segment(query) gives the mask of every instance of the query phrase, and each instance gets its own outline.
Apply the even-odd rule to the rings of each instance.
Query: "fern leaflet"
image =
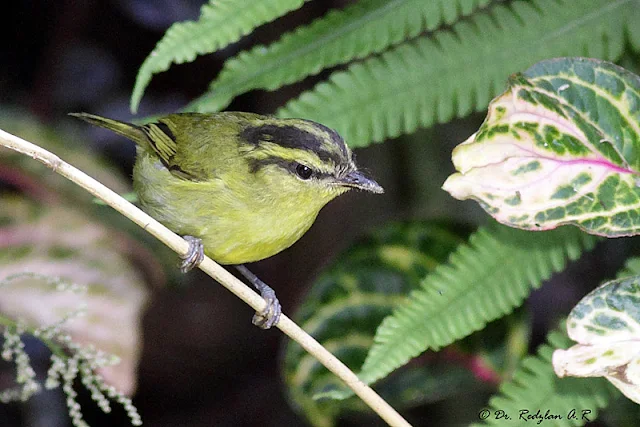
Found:
[[[563,270],[568,259],[577,259],[584,249],[589,249],[596,243],[596,238],[570,226],[550,231],[534,233],[495,225],[480,230],[470,237],[469,245],[462,245],[451,257],[449,263],[440,266],[424,280],[420,289],[412,293],[407,303],[399,307],[378,326],[373,346],[368,355],[359,377],[368,384],[376,381],[428,349],[435,350],[482,328],[489,322],[507,314],[520,305],[532,289],[538,288],[554,272]]]
[[[449,24],[487,4],[490,0],[389,0],[362,0],[342,10],[334,10],[311,24],[284,35],[281,40],[267,47],[258,46],[227,61],[216,80],[212,83],[208,92],[189,106],[186,110],[218,111],[228,105],[235,96],[254,89],[273,90],[315,74],[326,68],[346,63],[354,59],[363,58],[372,53],[378,53],[409,38],[415,37],[425,30],[434,30],[443,22]]]
[[[210,53],[220,49],[236,41],[256,28],[302,6],[306,0],[211,0],[206,4],[202,6],[199,20],[176,23],[170,27],[163,37],[143,63],[138,73],[132,95],[130,106],[132,111],[136,112],[145,89],[151,80],[153,74],[167,70],[172,63],[178,63],[191,62],[199,55]]]
[[[631,29],[640,19],[640,0],[533,0],[512,2],[508,6],[500,4],[453,25],[451,29],[436,32],[432,37],[423,36],[410,43],[404,43],[383,54],[352,65],[345,71],[333,73],[329,79],[289,103],[276,114],[281,117],[302,117],[320,122],[335,129],[355,148],[415,131],[419,127],[447,121],[485,108],[491,98],[511,73],[525,69],[537,61],[548,57],[585,55],[614,61],[622,54],[626,31],[635,46],[640,46],[640,32]]]

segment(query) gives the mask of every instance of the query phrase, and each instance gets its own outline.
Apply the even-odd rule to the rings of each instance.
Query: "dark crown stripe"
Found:
[[[265,141],[273,143],[285,148],[298,149],[306,150],[315,153],[323,162],[327,162],[331,161],[335,164],[341,164],[347,161],[346,149],[342,140],[335,132],[325,127],[321,127],[329,132],[333,141],[335,136],[340,139],[340,143],[334,144],[339,146],[344,157],[338,153],[325,149],[323,140],[316,135],[294,126],[280,126],[267,124],[253,127],[246,127],[241,133],[241,138],[252,145],[258,146],[261,142]],[[322,126],[315,123],[314,126]]]
[[[348,150],[344,141],[342,137],[334,130],[326,126],[319,123],[306,120],[314,126],[322,130],[327,133],[330,137],[332,141],[340,150],[342,154],[345,158],[348,157]]]

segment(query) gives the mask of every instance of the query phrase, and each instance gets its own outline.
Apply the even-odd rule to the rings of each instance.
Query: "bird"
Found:
[[[156,118],[153,122],[139,125],[85,113],[70,113],[75,117],[112,131],[133,141],[136,145],[136,158],[133,171],[133,187],[143,210],[189,243],[189,251],[183,258],[181,270],[186,272],[197,266],[206,255],[222,265],[233,265],[260,293],[268,305],[254,316],[252,323],[267,330],[279,321],[281,307],[274,290],[250,272],[244,264],[267,258],[291,246],[311,227],[321,209],[334,198],[352,189],[378,194],[385,192],[379,184],[356,166],[353,154],[341,136],[335,130],[310,120],[268,116],[245,112],[219,112],[215,113],[176,113]]]

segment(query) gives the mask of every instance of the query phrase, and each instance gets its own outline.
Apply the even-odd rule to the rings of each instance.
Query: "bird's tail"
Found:
[[[148,144],[148,139],[146,135],[139,126],[121,121],[110,119],[95,115],[86,113],[69,113],[69,115],[79,118],[93,125],[99,126],[108,129],[133,141],[139,145],[144,145]]]

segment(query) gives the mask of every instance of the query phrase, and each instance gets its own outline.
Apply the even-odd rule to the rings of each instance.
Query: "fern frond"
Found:
[[[539,418],[526,419],[527,415],[534,415],[539,411],[540,416],[559,416],[554,418],[541,419],[557,427],[572,426],[580,426],[596,419],[598,409],[604,408],[617,393],[604,378],[557,378],[551,362],[553,351],[557,349],[566,349],[572,344],[567,335],[559,331],[553,331],[548,336],[549,343],[540,347],[537,355],[523,359],[521,366],[515,373],[512,380],[502,384],[498,394],[489,400],[490,416],[482,423],[475,426],[487,425],[504,426],[506,422],[510,426],[529,426],[536,423]],[[508,421],[496,416],[497,411],[503,411],[512,418]],[[521,417],[521,411],[528,411]]]
[[[469,238],[469,245],[462,245],[451,257],[448,264],[442,265],[426,277],[419,290],[413,292],[407,303],[397,308],[392,316],[387,317],[377,329],[375,343],[368,355],[359,377],[368,384],[376,381],[428,349],[435,350],[482,328],[489,322],[511,312],[514,308],[519,306],[532,290],[538,287],[555,272],[563,270],[568,260],[577,259],[584,250],[592,248],[597,239],[572,227],[565,227],[551,231],[534,233],[496,225],[481,229]]]
[[[355,148],[415,131],[419,127],[424,127],[484,109],[511,73],[525,69],[537,61],[554,56],[587,56],[610,60],[619,58],[624,48],[625,31],[631,37],[640,38],[640,32],[632,29],[640,19],[640,0],[533,0],[512,2],[507,6],[500,4],[453,25],[451,29],[436,32],[432,37],[423,36],[410,43],[405,43],[381,55],[353,65],[346,70],[332,74],[327,82],[320,83],[313,90],[304,93],[276,113],[281,117],[302,117],[320,122],[335,129]],[[631,40],[637,47],[640,40]]]
[[[132,112],[136,112],[144,91],[154,74],[167,70],[172,63],[178,63],[191,62],[199,55],[210,53],[220,49],[236,41],[256,28],[302,6],[306,0],[210,0],[208,4],[202,6],[199,20],[176,23],[169,28],[163,37],[143,63],[138,73],[132,95],[130,105]]]
[[[186,108],[204,112],[217,111],[227,106],[235,96],[254,89],[274,90],[319,72],[324,69],[380,52],[409,38],[415,37],[425,30],[434,30],[443,22],[449,24],[487,4],[489,0],[362,0],[342,10],[334,10],[311,24],[286,34],[277,42],[267,47],[257,46],[227,61],[216,80],[212,83],[208,92]]]

